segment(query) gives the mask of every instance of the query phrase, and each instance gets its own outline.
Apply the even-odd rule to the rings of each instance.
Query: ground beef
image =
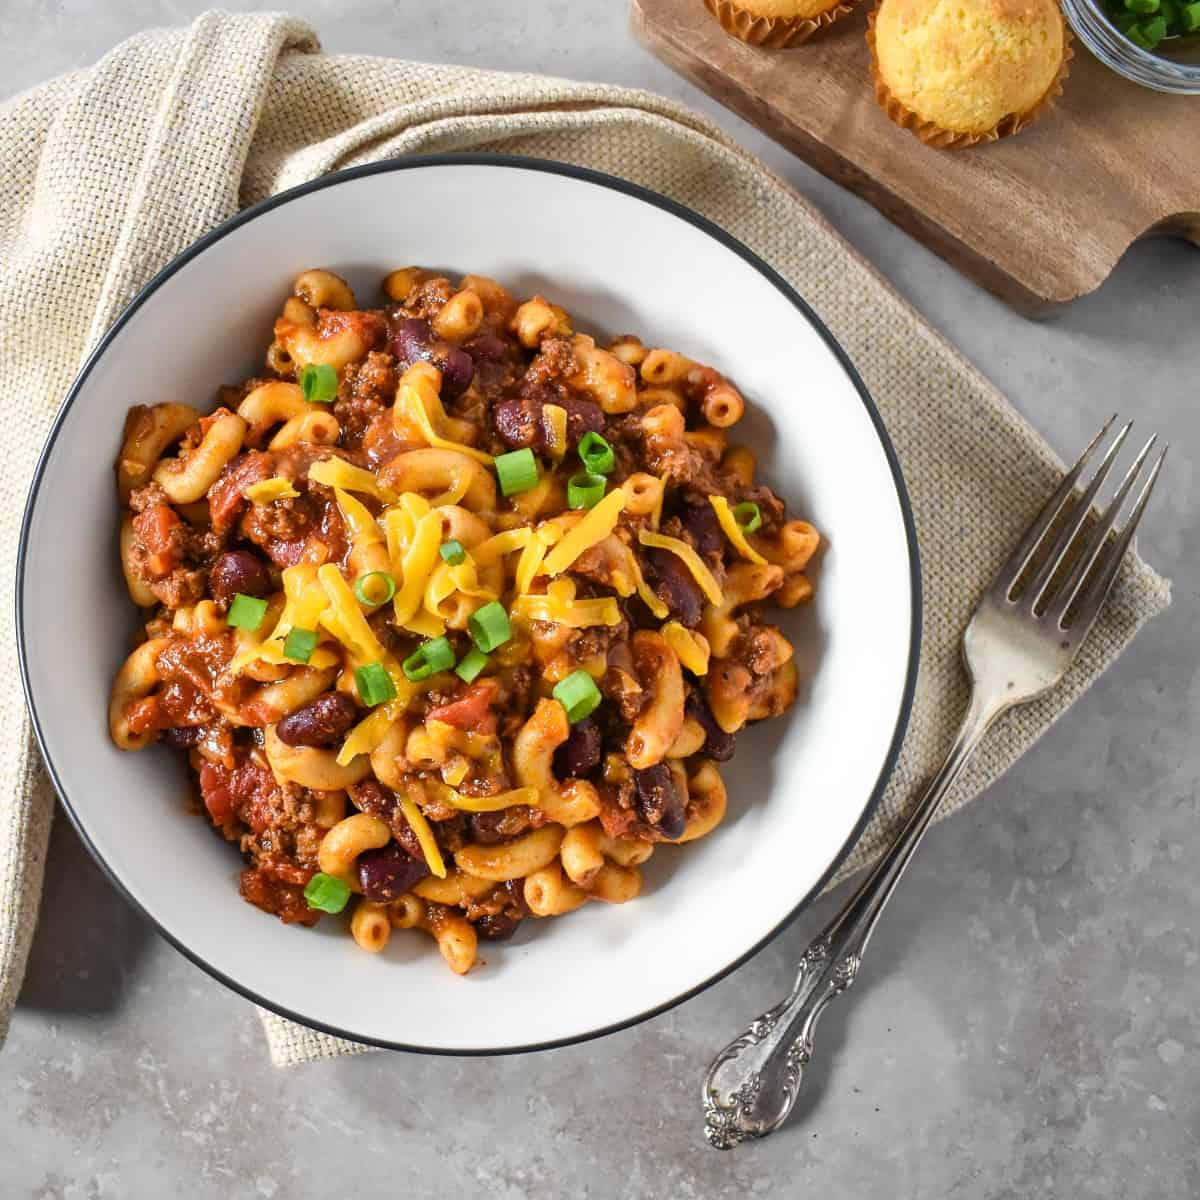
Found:
[[[240,892],[245,900],[266,912],[276,916],[286,924],[315,925],[321,916],[320,911],[310,908],[303,895],[304,885],[283,882],[267,867],[259,866],[242,871],[240,878]]]
[[[360,448],[368,429],[387,410],[390,422],[390,410],[396,392],[397,376],[394,357],[389,353],[372,350],[363,362],[349,364],[343,370],[337,399],[333,406],[333,412],[341,428],[340,444],[349,448]]]

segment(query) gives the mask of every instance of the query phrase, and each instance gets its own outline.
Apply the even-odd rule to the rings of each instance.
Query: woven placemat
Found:
[[[924,569],[924,637],[915,705],[904,750],[879,810],[842,870],[843,875],[871,861],[945,751],[966,695],[957,642],[979,591],[1056,480],[1061,464],[1037,433],[854,252],[805,201],[707,122],[652,94],[598,85],[376,58],[324,56],[311,29],[285,15],[208,13],[185,31],[144,33],[122,44],[95,66],[20,95],[0,110],[0,392],[24,420],[6,422],[0,469],[6,609],[11,611],[18,525],[37,454],[56,410],[83,358],[141,286],[176,253],[240,207],[334,169],[404,154],[471,150],[540,156],[598,168],[673,197],[727,229],[783,274],[826,322],[860,371],[892,436],[910,489]],[[34,747],[19,687],[15,647],[10,636],[0,650],[0,754],[15,767],[0,795],[0,1037],[16,996],[35,923],[53,800]],[[1169,603],[1169,585],[1134,556],[1123,567],[1109,606],[1064,684],[1044,700],[1009,715],[994,729],[944,809],[951,812],[1004,771],[1125,647],[1142,623]],[[273,1060],[283,1064],[363,1049],[263,1014]]]

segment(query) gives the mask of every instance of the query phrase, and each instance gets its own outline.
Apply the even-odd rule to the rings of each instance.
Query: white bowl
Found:
[[[919,569],[910,511],[895,457],[870,398],[832,337],[784,281],[741,245],[689,210],[621,181],[572,167],[517,158],[450,156],[387,162],[319,179],[242,213],[188,249],[143,290],[86,363],[51,433],[29,499],[21,540],[16,619],[27,698],[49,772],[80,834],[120,889],[193,961],[252,1000],[311,1026],[380,1045],[449,1053],[496,1053],[557,1045],[606,1032],[657,1013],[711,983],[762,946],[828,878],[863,826],[896,759],[914,688],[919,634]],[[379,957],[361,953],[334,919],[311,931],[287,927],[242,901],[237,890],[240,856],[184,807],[187,787],[178,757],[162,748],[122,754],[108,741],[106,707],[111,678],[127,651],[136,620],[118,570],[113,464],[127,407],[174,399],[207,408],[217,387],[259,371],[272,322],[298,271],[325,265],[347,276],[361,298],[375,297],[384,272],[412,262],[497,277],[524,296],[539,290],[566,306],[584,331],[638,334],[651,345],[671,346],[728,374],[748,396],[751,410],[739,432],[760,454],[760,475],[828,537],[815,603],[784,617],[807,679],[794,710],[745,733],[724,772],[731,800],[728,818],[711,837],[687,847],[661,847],[648,865],[643,896],[627,906],[592,905],[561,919],[524,922],[511,943],[482,945],[483,964],[463,979],[452,975],[423,934],[397,934]]]

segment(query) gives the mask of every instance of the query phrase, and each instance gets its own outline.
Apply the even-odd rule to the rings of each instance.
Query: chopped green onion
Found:
[[[570,509],[591,509],[604,497],[607,481],[603,475],[581,472],[571,477],[568,482],[567,493],[568,504]]]
[[[459,540],[451,540],[441,545],[439,552],[443,560],[450,565],[459,565],[465,561],[466,551]]]
[[[579,456],[588,473],[606,475],[615,469],[615,455],[611,445],[599,434],[589,430],[580,441],[578,448]]]
[[[762,516],[758,505],[753,502],[747,501],[735,505],[732,510],[735,521],[744,533],[754,533],[762,527]]]
[[[507,497],[530,490],[537,485],[539,477],[537,461],[528,447],[495,457],[494,464],[503,495]]]
[[[299,382],[303,397],[306,401],[316,403],[330,403],[336,398],[338,386],[337,370],[330,364],[308,364],[300,371]]]
[[[345,907],[351,894],[349,885],[342,879],[319,871],[312,878],[306,886],[303,893],[309,907],[331,914],[340,913]]]
[[[455,668],[455,674],[465,682],[472,683],[486,667],[490,661],[487,655],[476,648],[471,648]]]
[[[360,603],[370,606],[377,606],[385,603],[394,597],[396,590],[395,582],[389,573],[382,571],[376,571],[361,575],[354,584],[354,595]]]
[[[455,654],[447,638],[443,636],[425,642],[411,655],[403,661],[402,668],[406,677],[413,682],[418,682],[453,667],[455,663]]]
[[[575,724],[591,714],[600,703],[602,696],[594,681],[587,671],[580,669],[573,672],[554,686],[552,694],[562,705],[571,724]]]
[[[1184,32],[1195,32],[1200,29],[1200,2],[1184,4],[1179,7],[1179,18],[1181,27]]]
[[[354,673],[356,686],[361,699],[369,708],[395,699],[397,694],[394,683],[381,663],[375,662],[356,668]]]
[[[480,651],[489,653],[510,640],[512,635],[508,614],[498,601],[492,601],[478,609],[468,618],[468,628],[473,640]]]
[[[301,663],[308,663],[312,653],[318,643],[318,636],[317,631],[294,627],[288,633],[283,646],[283,656]]]
[[[268,605],[265,599],[256,598],[242,593],[235,593],[227,615],[228,625],[250,631],[257,630],[263,621]]]
[[[1149,42],[1152,49],[1156,47],[1165,37],[1167,32],[1167,22],[1159,15],[1139,27],[1143,37]]]

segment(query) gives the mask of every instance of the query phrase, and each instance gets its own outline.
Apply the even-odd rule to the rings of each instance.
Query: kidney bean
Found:
[[[474,359],[477,364],[481,362],[503,362],[508,356],[508,348],[505,342],[494,335],[485,333],[478,335],[463,344],[463,349]]]
[[[690,573],[673,553],[655,548],[647,550],[646,560],[652,575],[659,585],[656,590],[674,617],[687,627],[694,628],[699,624],[703,605],[703,595]]]
[[[271,590],[271,580],[267,565],[256,555],[248,551],[237,550],[224,553],[215,560],[209,571],[209,589],[214,599],[220,603],[229,603],[236,592],[251,596],[260,597]]]
[[[348,696],[338,692],[327,692],[279,721],[275,731],[282,742],[292,746],[329,748],[339,743],[355,722],[357,711],[355,704]]]
[[[493,941],[506,940],[512,936],[520,922],[520,918],[507,913],[484,915],[475,925],[477,935],[481,938]]]
[[[706,700],[701,693],[694,691],[688,697],[685,713],[695,719],[705,728],[706,740],[702,749],[705,754],[716,761],[725,762],[733,756],[735,748],[735,737],[722,729],[717,722]]]
[[[394,900],[411,888],[430,873],[426,864],[411,857],[397,844],[391,843],[384,847],[364,852],[357,858],[357,869],[360,886],[367,899],[380,903]]]
[[[541,422],[542,404],[531,398],[509,398],[495,406],[492,413],[493,424],[498,437],[511,449],[540,446],[543,433]]]
[[[586,776],[600,763],[602,754],[602,734],[599,726],[590,716],[573,726],[567,740],[557,748],[554,758],[554,769],[557,776],[565,778],[580,778]]]
[[[426,321],[416,318],[404,318],[395,323],[392,334],[392,349],[399,363],[407,366],[419,361],[428,361],[431,356],[434,337],[431,326]]]
[[[715,513],[710,504],[706,503],[702,505],[685,504],[679,515],[686,530],[690,533],[701,556],[721,556],[725,546],[725,539]]]
[[[490,845],[523,834],[531,825],[525,809],[514,809],[472,814],[467,818],[467,837],[469,841]]]
[[[397,360],[406,367],[418,361],[432,362],[442,373],[442,390],[447,399],[456,397],[468,388],[474,376],[475,364],[471,355],[461,348],[435,338],[429,322],[416,318],[405,318],[395,323],[392,334],[392,347]]]
[[[675,838],[681,835],[686,824],[683,801],[670,770],[665,764],[661,762],[645,770],[634,770],[636,793],[635,808],[647,823],[658,827],[666,837]]]
[[[434,347],[433,360],[442,372],[442,392],[448,398],[454,398],[462,394],[470,385],[474,376],[475,364],[471,356],[460,347],[446,343],[441,343]]]
[[[376,779],[369,777],[352,786],[352,798],[355,805],[360,811],[389,820],[396,809],[397,801],[395,794]]]

